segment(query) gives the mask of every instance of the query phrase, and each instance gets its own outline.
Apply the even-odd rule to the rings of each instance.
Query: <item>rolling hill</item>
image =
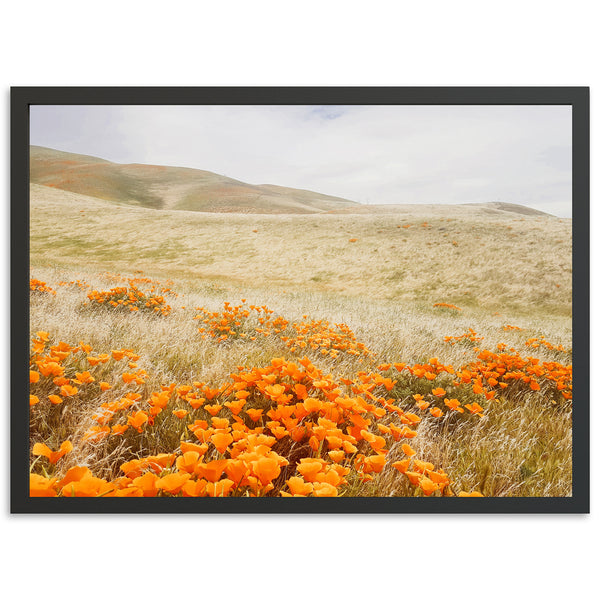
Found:
[[[310,191],[271,185],[253,185],[210,172],[196,169],[139,164],[119,164],[91,156],[70,153],[37,146],[30,146],[30,182],[115,202],[157,209],[183,210],[205,212],[306,214],[328,212],[356,206],[355,202]]]

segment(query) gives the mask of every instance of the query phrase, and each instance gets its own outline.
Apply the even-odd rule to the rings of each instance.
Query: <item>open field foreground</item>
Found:
[[[121,204],[35,184],[31,188],[31,352],[30,373],[31,494],[41,496],[449,496],[569,496],[571,492],[571,220],[509,211],[487,206],[383,207],[330,214],[229,214],[163,210]]]

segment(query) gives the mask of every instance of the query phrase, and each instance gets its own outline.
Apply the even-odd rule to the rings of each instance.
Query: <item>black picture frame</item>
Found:
[[[157,87],[12,87],[11,92],[11,376],[11,474],[10,513],[337,513],[341,514],[400,513],[589,513],[589,458],[590,454],[589,387],[589,179],[589,87]],[[357,497],[327,498],[76,498],[65,500],[29,497],[29,432],[28,428],[29,408],[27,403],[29,338],[29,107],[36,104],[79,105],[125,104],[140,105],[274,105],[313,104],[328,105],[570,105],[572,109],[573,289],[573,378],[576,402],[573,408],[573,486],[572,497],[454,498],[361,498]]]

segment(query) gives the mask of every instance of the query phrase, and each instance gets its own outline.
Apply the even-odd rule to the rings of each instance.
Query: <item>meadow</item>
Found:
[[[571,220],[475,205],[371,207],[321,214],[232,214],[161,210],[125,205],[34,184],[31,188],[31,321],[30,402],[31,494],[54,496],[462,496],[569,496],[571,492]]]

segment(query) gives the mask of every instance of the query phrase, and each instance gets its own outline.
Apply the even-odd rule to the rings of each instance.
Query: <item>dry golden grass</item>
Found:
[[[551,342],[571,348],[570,220],[524,216],[478,207],[449,207],[397,209],[387,214],[300,215],[229,215],[162,211],[122,206],[33,184],[31,198],[31,276],[46,281],[58,295],[38,294],[31,298],[31,331],[48,330],[53,340],[90,344],[98,353],[128,347],[141,355],[139,367],[149,371],[148,387],[171,381],[187,383],[198,379],[219,386],[238,365],[264,366],[277,356],[292,356],[276,336],[219,343],[199,336],[195,307],[221,310],[224,302],[265,305],[291,322],[301,322],[303,315],[349,326],[360,341],[376,354],[373,362],[355,357],[314,357],[315,364],[339,377],[352,377],[358,371],[386,362],[422,363],[435,356],[444,364],[465,365],[476,357],[471,342],[445,343],[444,336],[459,336],[472,327],[482,339],[479,347],[494,349],[499,342],[513,346],[524,355],[571,363],[569,354],[525,346],[527,338],[544,336]],[[495,496],[565,496],[571,493],[571,410],[549,405],[542,392],[532,392],[490,404],[482,419],[463,420],[452,414],[442,422],[427,417],[420,424],[418,437],[410,441],[421,459],[430,461],[450,475],[456,490],[476,491]],[[166,297],[174,311],[166,318],[81,310],[88,289],[58,286],[59,281],[82,280],[98,291],[118,285],[107,272],[134,275],[137,270],[164,283],[169,278],[178,297]],[[76,446],[61,468],[87,464],[101,476],[110,472],[117,458],[131,451],[120,445],[90,451],[89,446]],[[401,495],[415,493],[405,480],[400,486],[395,470],[388,466],[376,481],[360,490],[362,494]],[[74,404],[66,421],[80,433],[88,428],[97,405]],[[147,452],[160,451],[161,439],[144,438]],[[399,443],[390,448],[389,463],[402,458]],[[457,304],[462,311],[432,307],[437,301]],[[51,442],[61,442],[64,431],[58,427]],[[503,331],[503,325],[519,326],[520,330]],[[399,399],[412,406],[410,393]]]
[[[487,208],[463,206],[412,207],[383,214],[257,215],[160,211],[124,206],[32,184],[31,193],[31,266],[35,267],[58,265],[79,269],[84,263],[90,271],[130,272],[139,269],[166,279],[192,279],[280,292],[321,291],[420,306],[446,301],[464,307],[502,313],[509,317],[532,313],[570,317],[571,243],[570,220],[542,217],[530,217]]]

